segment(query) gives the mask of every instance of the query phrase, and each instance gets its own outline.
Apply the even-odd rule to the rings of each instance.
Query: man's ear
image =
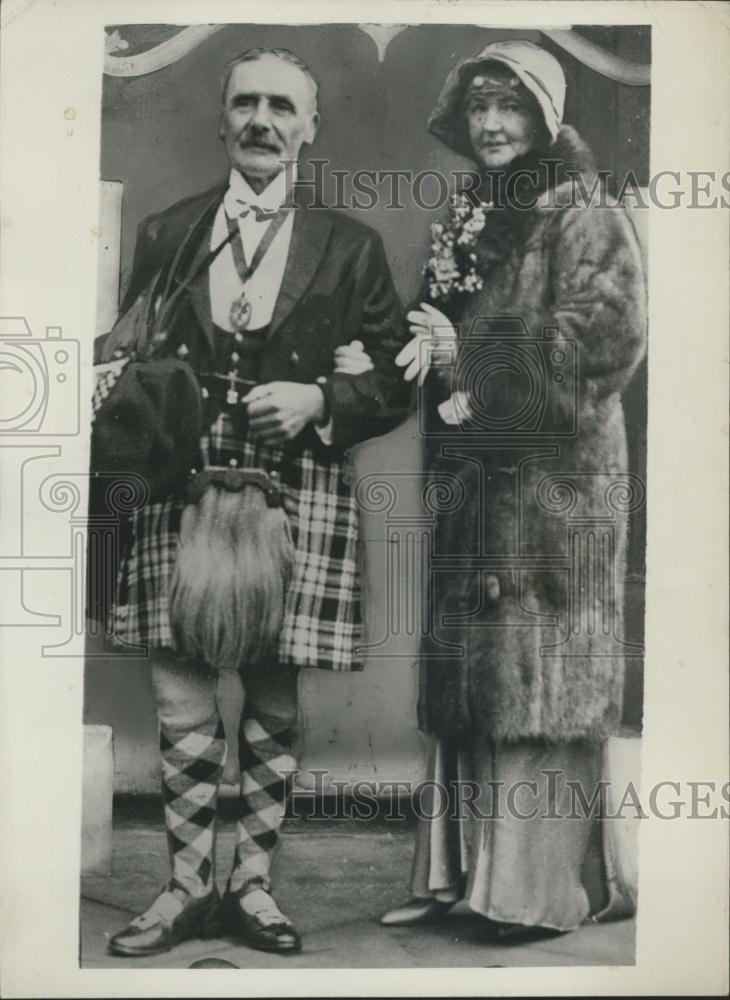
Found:
[[[310,144],[314,141],[320,124],[320,116],[318,111],[316,111],[311,115],[311,120],[304,134],[303,142]]]
[[[218,128],[218,136],[220,140],[225,141],[225,107],[221,104],[219,115]]]

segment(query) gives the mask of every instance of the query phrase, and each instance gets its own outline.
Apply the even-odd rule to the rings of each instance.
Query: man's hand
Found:
[[[288,382],[273,382],[254,387],[241,401],[247,408],[251,432],[259,441],[271,445],[294,439],[309,422],[321,422],[325,414],[325,402],[323,392],[317,385]]]

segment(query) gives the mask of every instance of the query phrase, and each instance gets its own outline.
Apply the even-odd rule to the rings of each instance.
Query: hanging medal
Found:
[[[250,321],[252,310],[252,306],[243,290],[241,295],[231,304],[229,318],[232,328],[236,331],[240,331],[245,330],[248,326]]]
[[[270,213],[257,212],[257,220],[262,221],[269,217],[271,221],[253,256],[251,263],[247,263],[237,219],[226,217],[233,260],[239,277],[244,286],[255,272],[287,217],[287,210],[280,209],[279,211]],[[233,330],[239,332],[246,329],[251,321],[252,306],[244,288],[241,293],[230,305],[229,320]]]

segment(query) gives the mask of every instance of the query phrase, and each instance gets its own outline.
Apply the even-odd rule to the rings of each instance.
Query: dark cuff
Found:
[[[324,413],[320,421],[317,421],[317,426],[324,427],[328,424],[332,416],[331,393],[331,388],[328,380],[324,375],[316,379],[316,384],[321,391],[324,399]]]

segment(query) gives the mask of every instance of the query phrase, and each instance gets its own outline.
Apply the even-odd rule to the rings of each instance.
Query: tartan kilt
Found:
[[[229,415],[223,412],[200,441],[205,464],[226,466],[235,458],[240,468],[259,468],[279,474],[284,509],[289,519],[295,547],[294,568],[286,599],[284,622],[279,645],[279,661],[284,665],[345,671],[362,669],[362,662],[355,658],[355,646],[361,642],[361,596],[358,561],[358,510],[352,491],[343,478],[341,461],[319,462],[308,448],[292,458],[278,448],[268,448],[235,433]],[[131,518],[129,542],[121,559],[110,622],[114,639],[125,644],[175,649],[169,618],[169,582],[178,552],[180,519],[185,505],[182,499],[172,498],[145,507]]]

